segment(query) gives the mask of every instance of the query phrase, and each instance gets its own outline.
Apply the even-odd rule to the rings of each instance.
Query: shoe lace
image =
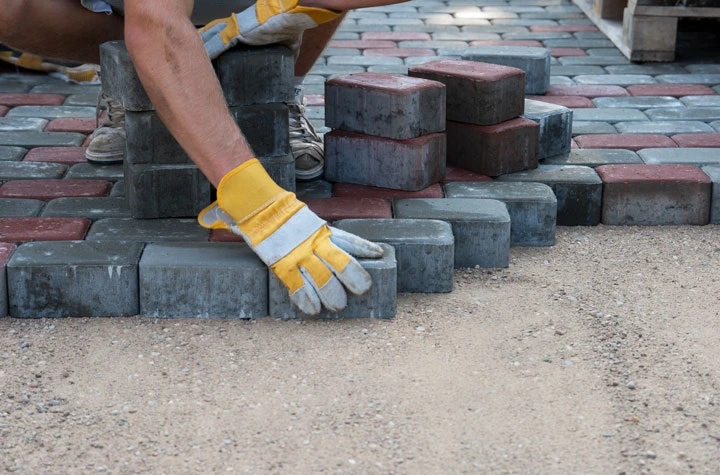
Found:
[[[98,96],[96,107],[96,129],[100,127],[100,118],[102,115],[103,104],[108,112],[104,126],[113,127],[124,127],[125,121],[125,110],[119,101],[113,99],[101,90]]]
[[[288,104],[289,110],[289,133],[291,141],[297,141],[309,143],[312,142],[320,142],[321,140],[311,123],[305,114],[305,107],[303,104],[295,103]]]

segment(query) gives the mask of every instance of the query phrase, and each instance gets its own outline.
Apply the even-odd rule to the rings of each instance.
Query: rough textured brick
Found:
[[[536,40],[476,40],[469,43],[470,46],[478,46],[482,47],[495,46],[504,46],[527,47],[543,47],[542,43]]]
[[[95,108],[82,106],[17,106],[10,110],[5,117],[22,117],[50,119],[65,118],[81,118],[94,117],[96,113]]]
[[[545,102],[560,105],[569,108],[591,108],[595,107],[594,103],[589,98],[580,96],[527,96],[527,99]]]
[[[24,158],[24,161],[37,162],[49,162],[70,165],[86,162],[85,151],[86,147],[37,147],[28,151]]]
[[[211,202],[212,187],[210,183],[195,165],[130,165],[126,163],[125,172],[126,191],[130,210],[133,217],[143,219],[152,218],[194,217]]]
[[[597,97],[626,96],[630,95],[625,88],[619,86],[595,85],[552,85],[548,87],[547,95],[558,96],[581,96],[590,98]]]
[[[93,118],[58,118],[50,121],[44,129],[47,132],[75,132],[89,134],[93,132],[96,128],[96,120]]]
[[[155,219],[141,220],[125,218],[106,218],[94,222],[87,236],[87,240],[104,241],[133,241],[146,242],[169,241],[207,241],[208,231],[200,226],[195,219]]]
[[[649,134],[597,134],[593,135],[583,135],[575,137],[576,142],[580,148],[608,148],[634,150],[634,151],[650,147],[677,147],[676,143],[671,139],[663,135]]]
[[[572,150],[567,154],[551,157],[545,160],[543,164],[550,165],[579,165],[593,167],[612,164],[620,164],[643,163],[637,153],[629,150],[619,149],[595,149],[585,148]]]
[[[21,147],[4,146],[0,146],[0,161],[17,161],[21,160],[25,156],[28,151]]]
[[[525,74],[520,69],[499,65],[469,61],[444,59],[430,62],[409,69],[408,75],[438,81],[446,85],[447,107],[446,112],[447,120],[483,125],[497,124],[519,116],[523,110]]]
[[[286,103],[268,103],[264,104],[231,107],[230,111],[256,156],[268,157],[273,156],[284,156],[290,153],[289,136],[288,107]]]
[[[268,268],[246,245],[227,243],[155,243],[146,246],[139,264],[140,314],[149,317],[172,318],[255,318],[268,316]]]
[[[703,147],[716,148],[720,148],[720,133],[708,133],[706,134],[682,134],[674,135],[670,138],[680,147],[694,147],[698,148]],[[659,145],[655,145],[656,148]]]
[[[37,179],[60,178],[66,173],[68,167],[64,165],[52,163],[37,163],[22,161],[6,161],[0,163],[0,182],[4,181],[20,179]]]
[[[363,40],[370,41],[381,41],[385,40],[390,41],[415,41],[430,40],[431,38],[430,34],[425,32],[407,32],[398,31],[394,32],[365,32],[360,35]]]
[[[439,82],[397,75],[376,73],[361,73],[346,75],[328,80],[325,85],[326,125],[331,128],[394,139],[407,139],[443,131],[445,120],[445,86]]]
[[[362,40],[333,40],[329,42],[327,46],[330,48],[349,48],[366,49],[397,48],[397,41],[381,40]]]
[[[487,47],[476,46],[467,48],[462,55],[462,59],[466,60],[497,64],[521,69],[526,72],[525,85],[525,93],[530,94],[544,94],[549,86],[551,56],[549,51],[544,48],[505,46],[497,46]]]
[[[332,198],[306,198],[304,201],[313,212],[323,219],[330,221],[334,221],[342,219],[383,218],[392,218],[392,213],[389,201],[378,198],[364,198],[334,197]]]
[[[9,310],[12,317],[25,318],[132,316],[138,314],[138,264],[143,247],[142,243],[124,243],[120,246],[115,243],[77,241],[73,242],[38,242],[25,244],[16,251],[8,265]]]
[[[483,182],[492,181],[491,177],[470,171],[462,168],[447,165],[445,177],[443,181],[444,183],[453,182]]]
[[[34,131],[43,131],[48,123],[46,119],[27,117],[0,117],[0,132],[11,132]]]
[[[84,217],[92,219],[111,218],[127,218],[131,217],[126,198],[110,197],[98,197],[96,198],[60,198],[50,201],[44,208],[41,215],[44,217]]]
[[[0,136],[0,146],[38,147],[46,147],[61,146],[74,147],[82,145],[85,139],[85,135],[76,133],[66,132],[47,132],[26,131],[22,132],[3,132]]]
[[[87,179],[100,180],[117,181],[123,179],[124,173],[122,164],[112,165],[97,165],[89,163],[79,163],[71,166],[66,175],[65,176],[66,179]]]
[[[646,164],[680,164],[700,166],[720,164],[720,148],[689,148],[682,148],[671,149],[663,148],[649,148],[638,151],[639,155]]]
[[[295,162],[292,154],[288,154],[284,156],[259,157],[259,160],[270,176],[278,185],[288,191],[295,191],[296,187],[295,172]]]
[[[433,56],[436,54],[434,50],[430,49],[412,48],[382,48],[378,49],[367,49],[363,51],[364,56],[387,57],[397,57],[401,58],[414,57],[422,57]]]
[[[6,265],[16,248],[15,244],[5,243],[0,243],[0,318],[8,315],[8,299],[7,290],[6,269]]]
[[[379,259],[360,259],[360,263],[371,276],[373,280],[372,287],[365,295],[359,296],[348,293],[347,304],[345,309],[337,313],[324,310],[318,315],[313,317],[308,317],[292,304],[289,298],[287,290],[274,275],[270,272],[269,287],[269,310],[270,316],[286,319],[307,318],[332,319],[353,318],[394,318],[396,314],[397,298],[397,266],[394,249],[386,244],[380,244],[384,251],[384,256]]]
[[[441,133],[427,135],[405,140],[398,140],[348,132],[341,130],[335,130],[324,135],[326,164],[325,175],[327,180],[411,191],[421,190],[442,180],[445,170],[446,135]]]
[[[720,165],[713,165],[711,166],[706,166],[702,167],[702,171],[711,179],[712,185],[710,213],[709,223],[713,224],[720,224]]]
[[[125,162],[130,165],[149,164],[192,164],[191,160],[154,111],[140,112],[127,111],[125,124],[127,139],[127,143],[125,155]]]
[[[631,85],[626,88],[629,93],[633,96],[666,96],[679,97],[691,95],[713,95],[717,94],[714,90],[707,86],[702,85],[682,84],[644,84],[640,85]]]
[[[672,108],[648,110],[647,113],[651,120],[692,120],[707,121],[720,119],[720,107],[680,107],[678,108]]]
[[[569,152],[572,135],[572,122],[573,112],[567,107],[536,101],[526,99],[524,112],[522,117],[538,123],[539,127],[537,157],[540,160],[553,156]]]
[[[497,180],[504,181],[537,182],[546,184],[552,188],[556,196],[558,209],[557,220],[557,225],[566,226],[592,226],[600,224],[602,196],[602,181],[594,170],[590,167],[566,165],[541,165],[535,170],[501,176]]]
[[[123,41],[113,41],[104,43],[100,47],[100,63],[103,74],[103,92],[121,102],[127,111],[150,111],[154,109],[138,77],[131,59]]]
[[[713,132],[713,129],[706,123],[698,121],[676,121],[672,120],[664,121],[653,120],[649,121],[618,122],[615,125],[616,130],[622,134],[651,134],[674,135],[684,133],[706,133]]]
[[[654,78],[650,75],[632,74],[606,74],[602,75],[581,75],[574,77],[574,81],[578,84],[583,85],[612,85],[625,86],[637,84],[651,84],[656,82]],[[580,59],[578,58],[567,58],[570,59]]]
[[[720,95],[715,94],[711,96],[707,95],[692,95],[681,97],[680,100],[681,103],[688,107],[713,107],[717,108],[720,107]]]
[[[332,196],[333,184],[327,181],[319,179],[307,182],[297,182],[295,192],[298,199],[303,200],[306,198],[329,198]]]
[[[55,94],[34,94],[12,93],[0,93],[0,104],[11,107],[27,105],[44,106],[60,105],[64,103],[65,99],[65,95]]]
[[[5,242],[14,242],[16,243],[34,241],[62,241],[83,239],[90,225],[90,220],[79,218],[46,218],[24,217],[18,217],[14,218],[0,218],[0,241]]]
[[[497,125],[483,126],[468,124],[460,122],[448,121],[447,126],[447,163],[456,166],[484,175],[495,176],[533,168],[538,165],[537,156],[539,127],[536,122],[526,119],[518,118]]]
[[[294,101],[294,59],[292,51],[288,47],[280,45],[270,45],[266,46],[239,46],[224,53],[214,61],[216,73],[221,84],[227,104],[231,106],[237,106],[254,104],[277,103]]]
[[[27,180],[17,180],[7,182],[0,187],[0,197],[13,198],[24,198],[46,200],[62,197],[92,197],[107,196],[112,185],[108,182],[99,180],[39,179],[29,179]]]
[[[708,74],[699,73],[695,74],[668,74],[660,75],[656,77],[657,82],[665,84],[694,84],[707,85],[711,86],[720,84],[720,74]]]
[[[590,108],[586,109],[579,109],[574,111],[574,120],[579,121],[599,121],[612,123],[626,121],[647,121],[649,120],[647,115],[641,111],[636,109],[618,108],[599,109],[597,108]]]
[[[445,189],[447,198],[459,198],[494,199],[503,202],[507,206],[511,221],[511,246],[551,246],[555,244],[555,236],[557,209],[557,200],[551,188],[543,183],[486,182],[484,183],[450,183],[445,185]]]
[[[442,188],[439,184],[434,184],[424,189],[417,191],[405,191],[386,188],[345,183],[334,183],[332,191],[332,195],[336,197],[373,198],[393,199],[406,198],[442,198],[444,195]]]
[[[452,198],[442,199],[401,199],[393,202],[393,210],[396,218],[415,219],[432,219],[446,221],[451,224],[455,238],[455,254],[454,263],[455,267],[475,267],[492,268],[507,267],[509,262],[510,233],[511,225],[510,216],[505,204],[496,200]]]
[[[552,57],[582,56],[586,56],[587,54],[583,49],[570,47],[571,48],[550,48],[548,49]]]
[[[688,224],[703,225],[709,222],[711,191],[711,179],[697,167],[688,165],[605,165],[596,169],[604,184],[602,222],[607,225],[681,225]]]
[[[0,198],[0,217],[34,217],[38,215],[45,203],[40,200],[10,198]]]
[[[336,227],[374,242],[390,244],[395,249],[397,264],[397,292],[415,292],[432,293],[451,292],[453,288],[454,248],[454,238],[450,224],[443,221],[424,219],[363,219],[361,220],[344,220],[334,223]]]
[[[582,121],[574,120],[572,126],[573,135],[577,135],[604,134],[612,134],[618,132],[614,125],[605,122],[587,121]]]
[[[683,107],[683,103],[673,97],[667,96],[634,96],[630,97],[604,97],[592,99],[595,105],[600,108],[630,108],[647,109],[673,107]]]

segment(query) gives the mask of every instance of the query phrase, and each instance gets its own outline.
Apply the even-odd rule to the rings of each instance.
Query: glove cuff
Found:
[[[227,173],[221,180],[217,188],[218,203],[221,209],[233,218],[237,222],[241,222],[250,217],[255,213],[265,208],[274,201],[282,194],[287,192],[276,184],[257,159],[249,160]]]

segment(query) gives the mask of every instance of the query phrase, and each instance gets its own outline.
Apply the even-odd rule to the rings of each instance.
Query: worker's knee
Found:
[[[30,9],[27,0],[2,0],[2,6],[0,9],[0,43],[11,45],[18,39],[28,34],[27,28],[23,28],[23,23],[27,23],[26,19]]]

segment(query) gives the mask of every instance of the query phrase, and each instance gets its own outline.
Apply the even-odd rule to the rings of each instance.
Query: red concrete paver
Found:
[[[585,148],[626,149],[635,151],[646,148],[674,148],[678,146],[671,138],[663,135],[653,134],[593,134],[591,135],[581,135],[574,138],[580,148]]]
[[[320,218],[330,221],[345,219],[376,218],[391,218],[392,214],[390,201],[378,198],[364,198],[334,197],[332,198],[306,198],[304,201],[312,211],[316,213]]]
[[[397,43],[393,41],[383,41],[379,40],[375,41],[369,40],[333,40],[328,43],[328,47],[337,48],[349,48],[368,49],[372,48],[376,49],[381,48],[397,48]]]
[[[8,111],[9,111],[9,108],[5,106],[0,105],[0,117],[5,116]]]
[[[635,85],[627,86],[627,91],[633,96],[664,96],[681,97],[691,95],[713,95],[717,94],[713,89],[705,85],[685,84],[645,84],[643,85]]]
[[[0,242],[0,266],[5,266],[9,260],[16,248],[16,245],[11,243]]]
[[[0,197],[7,198],[20,198],[46,200],[64,197],[102,197],[108,195],[112,187],[111,182],[100,180],[72,179],[31,179],[29,180],[15,180],[7,182],[0,187]]]
[[[62,105],[65,101],[66,97],[64,95],[54,94],[15,93],[0,93],[0,104],[8,106],[21,106],[25,105],[46,106]]]
[[[573,56],[587,56],[587,53],[583,50],[579,48],[550,48],[548,49],[552,57]]]
[[[540,42],[535,40],[476,40],[469,43],[470,46],[509,46],[532,47],[541,47],[544,45]]]
[[[685,183],[695,183],[710,184],[711,180],[699,167],[691,165],[671,164],[626,164],[622,165],[603,165],[596,168],[596,171],[604,183],[608,184],[625,183],[645,183],[662,182]]]
[[[58,163],[70,165],[80,163],[84,163],[86,160],[85,155],[86,147],[38,147],[30,150],[24,157],[24,161]]]
[[[23,218],[0,218],[0,240],[7,242],[18,243],[34,241],[54,241],[83,240],[91,224],[91,220],[83,218]]]
[[[546,95],[561,96],[582,96],[591,98],[600,97],[609,97],[628,96],[630,95],[626,89],[620,86],[610,85],[552,85],[548,87]]]
[[[324,95],[317,94],[315,95],[305,95],[305,104],[308,106],[324,106],[325,104],[325,100]]]
[[[570,108],[594,108],[595,106],[591,99],[581,96],[527,96],[527,99],[535,100],[549,103],[559,105]]]
[[[50,121],[44,129],[47,132],[76,132],[86,134],[92,133],[96,128],[97,121],[93,118],[58,118]]]
[[[580,148],[577,143],[574,139],[571,139],[570,144],[571,151],[573,149],[578,149]]]
[[[720,133],[710,133],[704,134],[679,134],[671,137],[679,147],[696,147],[700,148],[704,147],[709,148],[720,148]]]
[[[535,32],[581,32],[598,31],[597,27],[593,25],[535,25],[530,27],[530,31]]]
[[[209,240],[213,242],[244,242],[243,237],[239,236],[228,230],[220,229],[213,229],[210,233]]]
[[[375,57],[398,57],[403,58],[408,57],[435,56],[436,52],[431,49],[409,48],[381,48],[377,49],[367,49],[363,50],[363,55]]]
[[[381,40],[396,41],[418,41],[431,40],[431,36],[429,33],[421,32],[399,32],[365,32],[360,34],[362,40],[373,41]]]
[[[483,182],[492,181],[491,177],[470,171],[462,168],[447,165],[445,177],[443,181],[447,183],[450,182]]]
[[[422,190],[416,191],[407,191],[353,184],[345,183],[335,183],[333,186],[333,197],[375,198],[389,199],[410,198],[444,198],[444,193],[440,184],[434,184]]]

